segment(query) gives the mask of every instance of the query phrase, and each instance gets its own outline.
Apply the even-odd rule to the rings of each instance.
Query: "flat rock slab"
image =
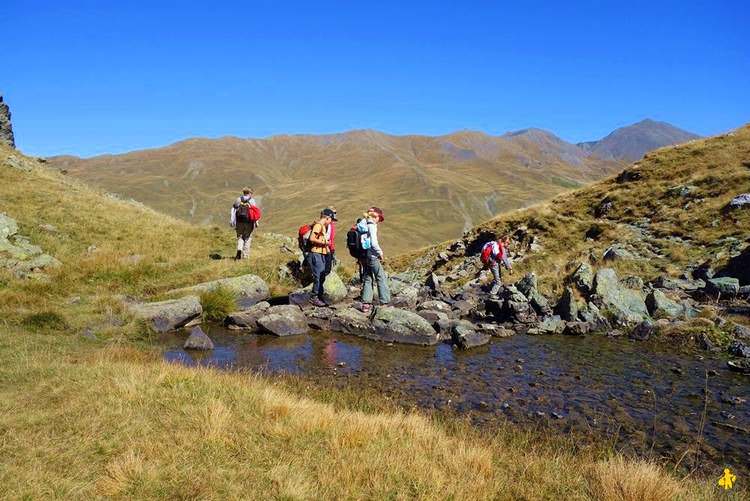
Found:
[[[433,345],[438,343],[438,337],[437,333],[427,320],[413,312],[392,307],[383,306],[378,308],[372,322],[375,332],[376,339],[388,342],[395,342],[408,344],[425,345]]]
[[[187,293],[199,295],[201,293],[210,291],[218,287],[223,287],[233,292],[236,296],[238,306],[242,309],[246,309],[259,302],[264,301],[270,298],[270,292],[268,284],[258,276],[250,274],[240,276],[220,279],[202,283],[189,287],[173,291],[175,293]]]
[[[127,309],[137,318],[145,320],[154,331],[161,333],[178,329],[202,314],[202,309],[199,298],[191,295],[178,299],[157,302],[147,303],[126,304]]]
[[[184,349],[201,350],[210,350],[214,349],[214,344],[212,341],[199,326],[196,326],[191,329],[190,334],[184,344]]]
[[[305,334],[310,331],[307,319],[301,309],[295,305],[281,305],[268,308],[264,315],[257,319],[257,323],[261,330],[281,337]]]
[[[453,343],[455,344],[461,349],[465,350],[484,345],[488,343],[491,335],[477,331],[474,325],[469,322],[463,321],[459,321],[454,324],[451,332]]]
[[[265,301],[263,301],[254,305],[247,310],[243,311],[234,312],[228,315],[224,322],[225,326],[231,329],[241,330],[256,331],[259,329],[257,321],[260,317],[266,314],[267,310],[271,307],[269,303]]]

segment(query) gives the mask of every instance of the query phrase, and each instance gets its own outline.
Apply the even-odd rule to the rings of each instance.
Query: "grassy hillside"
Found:
[[[0,294],[0,498],[85,498],[111,496],[120,498],[285,499],[339,498],[566,499],[709,499],[716,494],[714,482],[678,479],[654,464],[621,458],[605,448],[582,448],[573,441],[505,427],[489,438],[459,424],[442,424],[383,405],[367,403],[358,393],[351,400],[287,387],[244,374],[181,367],[165,363],[142,337],[142,330],[120,312],[120,293],[149,299],[175,287],[215,277],[256,271],[271,279],[278,260],[277,242],[260,240],[251,264],[208,260],[209,251],[232,249],[226,230],[192,226],[130,203],[114,200],[51,171],[13,151],[0,146],[0,209],[19,221],[21,231],[63,263],[60,268],[49,271],[47,280],[21,280],[4,273]],[[87,326],[97,339],[80,336]]]
[[[69,172],[73,176],[137,200],[170,215],[196,223],[227,225],[229,206],[244,184],[255,188],[266,213],[264,229],[289,235],[328,205],[335,205],[348,225],[367,207],[374,204],[386,209],[387,227],[383,233],[384,244],[391,255],[456,236],[494,214],[526,206],[620,170],[622,163],[601,160],[547,132],[531,129],[499,137],[468,131],[439,137],[417,136],[394,136],[368,130],[318,136],[277,136],[266,139],[192,139],[161,148],[83,159],[60,157],[50,159],[51,164]]]
[[[540,275],[540,286],[548,292],[559,293],[564,284],[561,278],[568,274],[576,264],[585,261],[601,263],[604,250],[618,242],[633,254],[632,258],[607,262],[625,275],[632,274],[650,280],[662,275],[678,276],[689,266],[708,262],[715,267],[721,266],[732,254],[736,254],[750,242],[750,209],[727,211],[725,206],[737,195],[750,192],[750,126],[745,126],[729,134],[654,151],[628,168],[623,174],[558,197],[547,203],[500,216],[476,227],[464,237],[469,255],[455,255],[447,262],[433,267],[441,273],[449,273],[477,254],[482,243],[499,235],[514,235],[513,252],[521,256],[515,269],[521,272],[533,271]],[[435,255],[451,246],[451,242],[405,256],[398,264],[403,268],[416,265],[425,271],[433,266]],[[529,249],[532,238],[539,250]]]

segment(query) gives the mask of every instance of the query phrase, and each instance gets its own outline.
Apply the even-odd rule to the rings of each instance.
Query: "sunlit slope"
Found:
[[[171,215],[197,223],[227,224],[229,205],[244,184],[255,188],[266,212],[265,229],[290,235],[324,206],[335,205],[346,223],[353,220],[365,207],[375,204],[384,208],[388,219],[383,241],[391,253],[412,249],[455,236],[497,213],[529,205],[614,172],[623,166],[619,162],[601,160],[543,130],[529,129],[500,137],[467,131],[444,136],[393,136],[370,130],[318,136],[277,136],[261,140],[232,138],[187,140],[167,147],[85,159],[58,157],[51,159],[51,164],[87,181],[132,198]]]
[[[705,262],[718,267],[750,243],[750,208],[729,209],[728,204],[736,196],[750,192],[750,125],[728,134],[653,151],[618,175],[585,188],[558,196],[550,202],[500,216],[473,228],[463,239],[469,251],[451,255],[447,263],[435,264],[433,257],[450,247],[450,243],[411,253],[399,263],[403,267],[418,266],[425,270],[433,267],[443,273],[449,273],[477,254],[481,243],[496,236],[506,234],[515,235],[513,250],[522,257],[516,268],[521,271],[535,271],[541,276],[544,287],[558,289],[564,284],[561,279],[579,262],[601,263],[604,250],[617,242],[633,255],[607,263],[626,273],[652,279],[660,275],[679,275],[689,266],[696,266]]]

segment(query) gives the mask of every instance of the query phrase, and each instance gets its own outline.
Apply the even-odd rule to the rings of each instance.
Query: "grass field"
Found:
[[[460,423],[442,423],[383,404],[364,403],[356,398],[320,395],[251,375],[181,367],[163,362],[138,323],[130,321],[120,308],[122,294],[143,299],[156,298],[174,288],[217,277],[254,272],[268,279],[280,293],[292,285],[275,281],[275,270],[283,260],[273,238],[258,238],[251,263],[209,260],[209,252],[232,252],[231,234],[223,229],[195,227],[130,203],[114,200],[0,146],[0,209],[19,221],[20,231],[63,263],[47,280],[27,281],[3,274],[0,296],[0,497],[14,499],[115,497],[120,498],[217,499],[236,498],[269,499],[367,498],[372,499],[610,499],[615,500],[712,499],[719,494],[714,479],[679,478],[655,463],[620,457],[606,446],[585,448],[565,439],[504,426],[493,436],[482,435]],[[9,155],[32,169],[26,173],[8,166]],[[56,234],[39,228],[41,222],[55,225]],[[92,341],[80,335],[88,328],[98,338]]]

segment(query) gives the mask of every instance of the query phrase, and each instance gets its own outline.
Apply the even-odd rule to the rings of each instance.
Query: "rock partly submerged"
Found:
[[[175,330],[185,325],[202,314],[202,309],[199,297],[191,295],[182,298],[164,301],[145,303],[126,303],[126,307],[132,315],[143,320],[155,331],[161,333]]]
[[[270,298],[270,292],[268,284],[262,279],[256,275],[249,274],[239,276],[219,279],[172,291],[175,294],[190,294],[199,295],[205,292],[211,291],[220,287],[230,290],[235,294],[238,306],[242,309],[248,308],[257,303],[266,300]]]

